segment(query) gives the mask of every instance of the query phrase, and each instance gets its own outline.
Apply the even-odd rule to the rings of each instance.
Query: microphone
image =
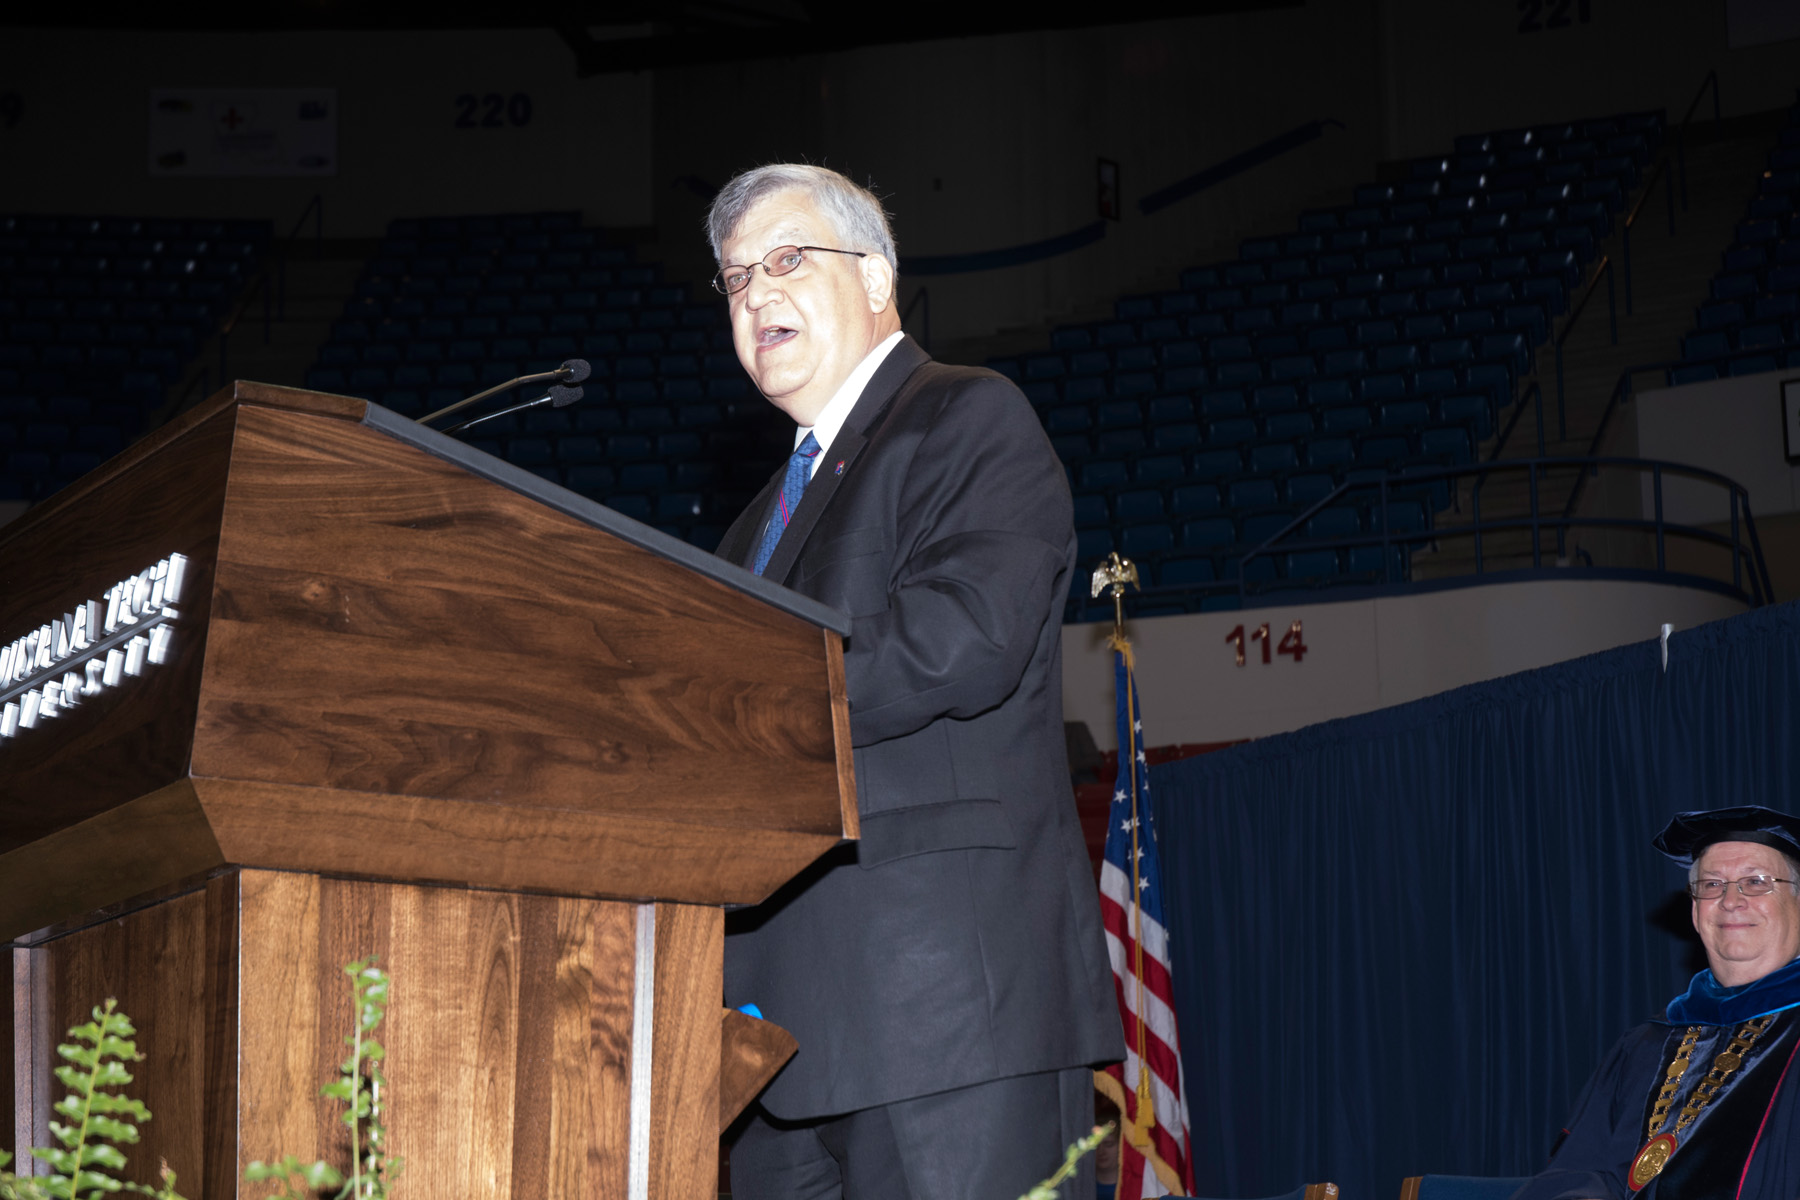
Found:
[[[448,415],[500,393],[522,385],[534,383],[579,384],[591,375],[591,366],[586,360],[572,359],[564,362],[553,371],[534,373],[515,378],[417,419],[416,423],[424,424]],[[573,399],[563,400],[562,404],[572,403]],[[578,388],[574,400],[580,398]]]
[[[520,403],[473,418],[442,430],[447,435],[455,434],[487,421],[547,404],[555,408],[567,407],[583,398],[584,388],[554,384],[548,393],[535,399]]]

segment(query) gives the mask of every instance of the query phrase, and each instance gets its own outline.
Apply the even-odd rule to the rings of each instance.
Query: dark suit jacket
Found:
[[[849,615],[853,623],[845,660],[862,838],[831,853],[765,904],[732,915],[726,943],[726,1002],[751,1003],[797,1036],[800,1051],[762,1096],[766,1109],[784,1119],[820,1117],[1015,1075],[1120,1059],[1122,1038],[1091,872],[1069,785],[1060,693],[1060,619],[1075,554],[1071,501],[1062,467],[1019,389],[992,371],[936,364],[909,338],[887,356],[824,456],[764,574]],[[753,555],[784,474],[779,472],[724,537],[718,554],[743,564]]]

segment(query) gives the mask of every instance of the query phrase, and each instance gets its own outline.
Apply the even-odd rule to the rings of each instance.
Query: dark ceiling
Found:
[[[642,0],[635,2],[532,0],[504,3],[451,0],[426,5],[370,3],[366,0],[276,0],[258,5],[146,4],[139,0],[96,0],[81,7],[80,27],[91,29],[230,31],[546,28],[555,30],[575,52],[578,75],[589,75],[818,53],[871,45],[1117,24],[1253,10],[1300,7],[1304,0],[1119,0],[1110,4],[1042,3],[1025,5],[987,0],[920,0],[884,7],[807,0]],[[64,9],[18,5],[0,23],[7,28],[66,28],[70,23]]]

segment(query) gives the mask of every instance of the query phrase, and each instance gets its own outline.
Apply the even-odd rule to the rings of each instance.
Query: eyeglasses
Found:
[[[1701,880],[1691,883],[1688,889],[1690,896],[1697,900],[1716,900],[1721,898],[1734,883],[1742,896],[1749,897],[1758,897],[1770,894],[1778,882],[1791,884],[1796,881],[1763,875],[1754,875],[1731,881],[1713,879]]]
[[[727,297],[741,291],[749,285],[754,267],[759,264],[771,278],[786,275],[801,266],[807,252],[824,252],[850,255],[861,258],[868,256],[862,252],[813,246],[782,246],[773,250],[758,264],[725,266],[710,280],[714,289]]]

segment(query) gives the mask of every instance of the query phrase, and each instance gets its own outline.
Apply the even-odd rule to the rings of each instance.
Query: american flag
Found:
[[[1179,1050],[1157,846],[1130,647],[1115,643],[1119,764],[1100,879],[1102,915],[1127,1047],[1126,1061],[1096,1074],[1097,1088],[1116,1103],[1123,1118],[1117,1200],[1192,1194],[1194,1187],[1189,1120]]]

